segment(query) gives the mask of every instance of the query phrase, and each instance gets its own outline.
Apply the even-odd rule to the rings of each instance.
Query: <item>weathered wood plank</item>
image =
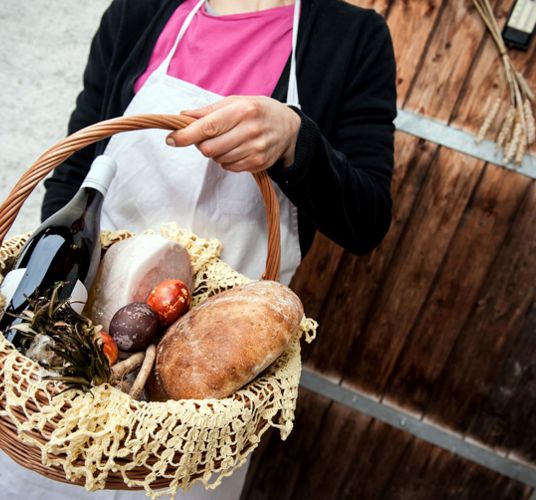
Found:
[[[344,477],[343,487],[334,498],[353,499],[360,498],[374,500],[382,500],[383,492],[391,476],[395,474],[404,451],[413,438],[408,434],[400,431],[381,422],[373,420],[359,447],[350,458],[352,465],[351,472]]]
[[[271,433],[260,457],[255,455],[248,477],[247,486],[241,500],[305,499],[312,500],[379,500],[387,499],[428,500],[433,499],[514,500],[527,498],[530,489],[524,486],[427,443],[418,440],[401,431],[335,403],[326,406],[326,400],[308,391],[301,390],[294,430],[286,442],[281,442],[277,432]]]
[[[479,298],[468,322],[461,333],[448,361],[448,368],[432,397],[426,413],[428,419],[436,421],[462,432],[469,428],[476,433],[476,426],[469,427],[487,401],[492,401],[496,398],[501,399],[500,392],[503,381],[496,380],[496,375],[507,360],[509,347],[522,327],[534,297],[534,285],[536,278],[536,184],[532,183],[526,199],[499,254],[490,271]],[[494,428],[495,424],[489,420],[490,428],[482,428],[479,434],[488,438],[497,432]],[[511,432],[522,432],[526,429],[512,429]],[[483,427],[486,421],[480,420],[478,426]]]
[[[496,342],[496,328],[502,329],[506,337],[504,350],[507,359],[501,364],[497,360],[488,380],[477,391],[485,394],[480,409],[472,415],[466,431],[472,438],[480,440],[491,446],[497,446],[505,450],[513,450],[527,459],[536,461],[536,418],[532,402],[536,400],[536,305],[534,301],[536,274],[536,185],[532,184],[512,228],[508,241],[490,273],[494,280],[487,285],[486,295],[482,299],[488,307],[479,314],[493,312],[485,324],[481,323],[486,341],[492,344]],[[518,334],[506,322],[518,316],[520,325]],[[525,309],[524,303],[528,303],[526,315],[515,310],[516,306]]]
[[[501,63],[495,43],[490,35],[486,34],[485,41],[480,55],[471,68],[463,91],[458,103],[450,116],[450,121],[454,126],[463,128],[474,133],[478,132],[490,108],[500,94],[501,78]],[[494,11],[501,26],[504,24],[512,6],[514,0],[506,0],[496,5]],[[506,110],[502,108],[501,115]],[[478,15],[475,11],[473,15]]]
[[[531,492],[530,488],[467,461],[457,456],[428,444],[414,439],[403,456],[396,474],[391,478],[382,498],[386,500],[427,500],[431,499],[472,500],[523,500],[529,497]]]
[[[489,270],[511,226],[514,217],[532,181],[511,171],[492,166],[488,166],[464,213],[459,226],[450,244],[446,259],[439,269],[437,279],[422,309],[408,341],[392,373],[385,398],[395,404],[421,414],[428,404],[431,393],[443,371],[450,368],[445,363],[460,332],[471,312]]]
[[[536,414],[534,410],[534,402],[536,400],[536,303],[533,298],[532,305],[516,338],[507,360],[499,369],[496,379],[489,385],[495,389],[482,406],[479,413],[470,424],[467,433],[472,439],[476,439],[502,450],[508,450],[511,456],[529,463],[536,463]]]
[[[536,95],[536,43],[534,39],[528,52],[518,51],[509,51],[515,67],[520,71],[522,71],[525,77],[529,83],[534,94]],[[536,154],[536,143],[534,143],[530,150],[532,153]],[[536,104],[533,103],[532,109],[533,115],[536,115]]]
[[[383,393],[393,367],[412,327],[420,313],[436,276],[449,250],[449,245],[484,166],[482,162],[448,150],[440,149],[437,158],[430,167],[429,173],[408,223],[408,227],[400,241],[389,270],[376,299],[369,319],[351,350],[346,362],[344,383],[378,396]]]
[[[500,389],[512,387],[513,400],[510,401],[509,410],[506,414],[508,418],[506,422],[506,432],[501,447],[510,450],[513,457],[519,457],[533,464],[536,464],[536,414],[533,403],[536,399],[536,302],[533,297],[532,306],[523,324],[516,347],[510,359],[510,366],[513,362],[513,379],[505,379]],[[522,377],[520,384],[515,384],[520,377],[515,377],[521,371]]]
[[[245,487],[241,496],[242,500],[271,500],[275,498],[279,500],[293,500],[292,491],[304,464],[304,458],[308,456],[316,443],[317,437],[322,432],[324,416],[331,405],[329,400],[310,391],[300,388],[295,418],[295,428],[286,442],[282,442],[278,431],[274,431],[265,437],[267,441],[259,453],[254,453]]]
[[[398,102],[401,107],[406,99],[408,91],[415,76],[416,69],[420,66],[421,60],[426,52],[427,43],[436,24],[441,11],[441,5],[445,2],[442,0],[394,0],[388,14],[387,21],[391,32],[397,64],[397,84]]]
[[[466,82],[462,95],[451,116],[451,122],[454,126],[463,128],[473,133],[478,133],[483,121],[494,102],[501,94],[502,65],[495,45],[490,36],[486,34],[486,39],[480,56],[474,63]],[[532,43],[528,52],[512,49],[508,51],[516,69],[522,72],[532,85],[533,90],[536,90],[536,66],[533,62],[536,58],[536,43]],[[514,0],[506,0],[496,4],[494,11],[498,18],[499,25],[503,27]],[[488,138],[493,138],[497,134],[500,127],[500,120],[497,119],[487,135]],[[505,101],[499,113],[499,117],[503,117],[509,104]],[[536,143],[531,150],[536,151]]]
[[[478,51],[485,32],[485,28],[479,17],[471,0],[449,0],[445,4],[440,21],[430,42],[423,64],[404,104],[404,108],[447,122],[457,101],[458,97]]]
[[[355,257],[346,253],[341,260],[337,273],[330,284],[329,295],[318,318],[320,326],[316,341],[306,350],[304,357],[308,366],[335,380],[340,379],[344,362],[355,336],[359,334],[375,296],[380,287],[386,270],[391,259],[398,247],[398,243],[433,158],[437,151],[437,146],[402,133],[396,133],[396,157],[392,190],[394,211],[392,224],[388,234],[379,248],[368,257]],[[314,268],[306,268],[305,274],[314,274]]]
[[[344,488],[346,477],[355,475],[356,465],[352,457],[356,451],[362,449],[362,441],[367,439],[368,428],[372,421],[369,417],[358,413],[344,406],[334,403],[326,415],[321,431],[317,434],[315,444],[308,454],[302,456],[302,466],[300,476],[296,482],[292,492],[291,498],[337,498],[337,492]]]
[[[318,233],[312,246],[308,253],[300,265],[293,278],[290,286],[297,294],[303,302],[306,315],[313,318],[318,318],[323,305],[332,288],[332,282],[343,253],[343,249],[322,235]]]
[[[441,458],[445,457],[445,452],[426,443],[421,443],[417,440],[413,439],[403,454],[399,467],[396,472],[391,478],[384,491],[383,496],[385,500],[425,500],[425,496],[429,490],[428,482],[436,479],[440,472],[441,467]],[[444,494],[449,495],[453,486],[454,485],[444,484]],[[456,460],[451,460],[449,463],[453,465],[457,465]]]

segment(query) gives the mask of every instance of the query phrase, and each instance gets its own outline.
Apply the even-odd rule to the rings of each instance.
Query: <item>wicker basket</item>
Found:
[[[291,431],[301,369],[299,337],[314,331],[315,323],[304,318],[298,335],[284,354],[256,379],[231,397],[220,400],[151,402],[132,401],[129,396],[106,384],[95,388],[90,395],[72,391],[58,395],[62,388],[58,383],[46,382],[40,378],[38,365],[20,354],[4,339],[0,337],[0,448],[21,465],[52,479],[84,485],[88,489],[145,489],[149,496],[174,495],[179,488],[188,490],[194,481],[202,481],[207,488],[214,488],[244,462],[259,442],[261,436],[270,426],[279,427],[283,440]],[[24,201],[40,180],[77,150],[116,133],[147,128],[175,130],[192,123],[187,116],[143,115],[105,121],[84,129],[66,138],[47,150],[21,178],[0,208],[0,242],[5,237]],[[279,210],[277,197],[265,172],[254,174],[265,203],[269,230],[267,259],[263,278],[277,280],[280,260]],[[213,255],[198,261],[197,279],[205,289],[221,275],[227,276],[227,286],[249,281]],[[0,252],[0,264],[4,269],[7,258],[17,254],[24,243],[24,237],[16,237],[4,243]],[[198,254],[210,248],[204,241],[184,231],[175,231],[174,237],[188,248],[195,246]],[[126,232],[104,234],[104,246],[129,236]]]

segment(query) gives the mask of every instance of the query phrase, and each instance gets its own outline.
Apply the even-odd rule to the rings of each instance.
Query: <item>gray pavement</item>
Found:
[[[0,201],[4,201],[13,186],[22,174],[44,150],[65,136],[69,117],[82,84],[82,75],[89,50],[91,39],[98,26],[102,14],[111,0],[0,0]],[[9,234],[18,234],[33,230],[39,222],[39,210],[44,191],[39,185],[26,202]]]

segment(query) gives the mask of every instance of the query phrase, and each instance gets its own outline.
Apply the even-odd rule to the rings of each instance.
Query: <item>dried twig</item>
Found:
[[[112,376],[114,381],[120,381],[127,375],[136,369],[141,365],[143,361],[145,356],[145,352],[139,352],[120,362],[119,362],[112,366]]]
[[[128,394],[134,399],[139,399],[142,393],[148,378],[150,374],[154,364],[156,356],[156,348],[154,344],[151,344],[147,349],[143,363],[137,376]]]
[[[518,165],[522,163],[523,157],[528,148],[536,139],[536,126],[532,106],[535,100],[534,94],[522,74],[514,69],[513,64],[507,52],[506,46],[502,38],[501,31],[489,0],[472,0],[491,35],[501,57],[504,76],[504,80],[507,84],[509,104],[508,110],[505,117],[502,121],[496,139],[497,148],[503,148],[504,161],[508,163],[513,160]],[[492,106],[484,120],[476,139],[478,143],[483,139],[491,128],[497,117],[504,97],[505,88],[502,88],[499,96]]]

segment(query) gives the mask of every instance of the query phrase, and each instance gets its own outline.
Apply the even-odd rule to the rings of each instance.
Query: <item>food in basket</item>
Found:
[[[109,362],[111,366],[116,363],[118,358],[118,346],[114,339],[107,333],[101,330],[100,335],[103,345],[103,351]]]
[[[169,326],[187,312],[190,306],[191,300],[191,295],[188,286],[183,282],[179,280],[166,280],[154,288],[150,293],[147,299],[147,303],[158,316],[161,323],[165,326]]]
[[[44,378],[62,381],[69,388],[78,388],[86,391],[100,384],[111,381],[112,374],[110,353],[101,327],[95,325],[88,319],[74,311],[71,307],[69,299],[59,299],[62,283],[59,283],[52,291],[37,298],[29,298],[29,308],[20,316],[20,322],[12,327],[27,339],[29,346],[25,355],[38,362],[46,371]]]
[[[145,385],[150,374],[153,368],[156,356],[156,348],[154,344],[151,344],[147,349],[140,369],[132,385],[129,390],[129,395],[134,399],[139,399],[143,393]]]
[[[145,390],[148,401],[164,402],[170,399],[164,389],[160,380],[156,374],[156,369],[153,369],[150,374],[146,383]]]
[[[157,348],[155,375],[158,380],[152,382],[153,386],[159,383],[167,396],[172,399],[195,398],[222,398],[230,395],[253,379],[279,357],[288,345],[293,335],[298,329],[303,316],[303,305],[297,296],[287,287],[272,281],[257,281],[228,290],[209,298],[180,319],[169,328]]]
[[[41,224],[29,239],[20,253],[14,268],[4,279],[1,291],[6,300],[6,308],[0,323],[0,330],[9,341],[18,349],[23,351],[28,347],[25,336],[18,330],[10,328],[22,321],[20,316],[29,306],[29,299],[37,297],[52,290],[56,282],[62,282],[63,286],[59,291],[59,299],[71,299],[72,306],[77,312],[81,312],[87,299],[87,292],[95,277],[101,254],[100,239],[100,213],[103,200],[116,169],[115,161],[108,157],[100,156],[95,159],[87,176],[76,195],[67,205]]]
[[[145,356],[145,352],[137,352],[139,353],[132,354],[127,358],[122,360],[115,364],[112,368],[112,379],[114,382],[118,382],[122,381],[125,377],[133,372],[139,368],[142,364],[144,360]]]
[[[137,302],[128,304],[117,311],[110,323],[110,333],[120,349],[127,352],[135,352],[145,350],[154,340],[160,328],[160,322],[158,316],[146,303]]]
[[[107,251],[103,258],[93,287],[91,291],[88,306],[88,315],[95,323],[103,325],[105,330],[109,330],[111,321],[114,315],[121,307],[134,302],[145,302],[149,294],[154,287],[166,279],[180,279],[190,288],[192,277],[192,270],[189,254],[182,246],[175,242],[156,234],[142,234],[114,244]]]

